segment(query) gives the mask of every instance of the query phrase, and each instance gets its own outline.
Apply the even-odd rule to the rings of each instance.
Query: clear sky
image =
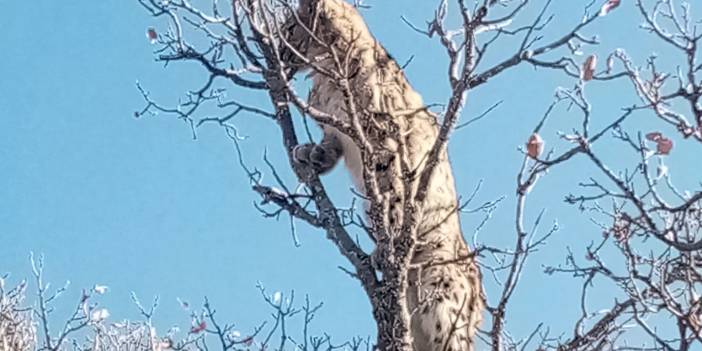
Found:
[[[259,281],[270,291],[295,291],[298,298],[308,293],[312,300],[326,303],[315,320],[314,330],[327,332],[338,340],[374,334],[370,308],[359,285],[336,267],[347,265],[321,232],[297,222],[301,247],[295,247],[286,216],[277,221],[263,217],[252,205],[258,199],[238,165],[233,146],[219,127],[202,128],[196,141],[185,124],[169,116],[134,118],[133,113],[144,105],[135,85],[137,80],[160,102],[173,105],[184,92],[204,82],[204,73],[196,64],[175,64],[166,68],[153,60],[153,47],[144,36],[147,27],[165,28],[163,22],[151,19],[135,0],[73,1],[1,1],[0,22],[0,122],[0,273],[11,272],[11,283],[30,276],[29,251],[46,255],[46,278],[58,286],[68,279],[72,284],[57,313],[64,313],[79,298],[80,288],[104,283],[112,289],[101,300],[115,319],[138,317],[128,295],[132,290],[145,301],[158,294],[162,302],[155,322],[162,330],[174,324],[188,326],[189,320],[176,303],[178,297],[197,305],[206,295],[228,321],[237,323],[244,332],[269,316],[269,310],[255,286]],[[492,116],[455,133],[449,146],[460,194],[468,195],[481,179],[484,184],[475,204],[505,196],[505,200],[481,234],[481,241],[511,246],[514,237],[515,179],[522,157],[519,150],[550,102],[557,85],[571,87],[575,81],[558,74],[525,66],[508,72],[469,96],[463,119],[474,116],[501,99],[506,101]],[[561,228],[544,249],[532,257],[507,319],[516,336],[524,336],[541,320],[562,332],[569,331],[578,312],[580,281],[569,277],[543,275],[541,265],[562,263],[569,245],[582,257],[582,246],[602,235],[586,216],[561,201],[580,182],[595,174],[585,161],[576,160],[549,173],[535,189],[527,207],[528,224],[546,207],[544,228],[557,220]],[[431,17],[438,1],[367,1],[373,8],[363,11],[373,32],[400,63],[415,55],[406,73],[427,103],[443,103],[447,100],[446,60],[438,44],[414,33],[400,19],[401,14],[420,26]],[[642,65],[645,55],[658,51],[664,64],[680,58],[665,53],[669,50],[637,28],[640,21],[630,1],[624,1],[621,7],[585,32],[599,35],[604,45],[596,49],[601,55],[622,46]],[[247,163],[264,171],[266,181],[273,181],[262,160],[263,150],[281,171],[287,168],[276,124],[257,116],[244,114],[234,121],[242,134],[250,137],[241,143]],[[602,126],[619,113],[617,108],[637,102],[628,82],[592,83],[587,90],[594,103],[593,124]],[[683,187],[697,184],[699,177],[689,165],[700,165],[702,154],[682,140],[666,162]],[[550,38],[578,21],[585,1],[558,1],[551,11],[557,15],[545,37]],[[340,207],[350,204],[350,181],[341,168],[324,178]],[[565,147],[556,140],[556,131],[578,127],[578,116],[561,110],[543,134],[548,146]],[[615,294],[603,285],[589,297],[593,310],[610,307]],[[627,126],[634,132],[654,129],[674,133],[643,113]],[[233,89],[227,95],[270,109],[266,97]],[[470,214],[462,220],[468,238],[482,217]],[[616,162],[619,144],[604,143],[599,150]],[[504,45],[488,61],[513,54]],[[494,296],[496,286],[488,282],[488,296]],[[192,1],[208,9],[207,1]],[[537,6],[524,13],[530,19]]]

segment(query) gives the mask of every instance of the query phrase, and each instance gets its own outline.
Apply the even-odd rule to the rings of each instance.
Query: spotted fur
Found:
[[[397,139],[393,139],[392,129],[397,129],[406,147],[406,158],[412,169],[422,169],[428,153],[437,137],[439,126],[435,116],[427,110],[420,95],[411,87],[402,70],[372,35],[357,10],[342,0],[318,0],[316,9],[310,10],[309,0],[301,0],[299,15],[308,25],[317,38],[311,38],[309,31],[303,28],[293,28],[288,39],[307,60],[293,60],[303,69],[312,65],[331,71],[336,70],[336,62],[323,43],[328,43],[345,63],[361,126],[372,145],[377,149],[386,151],[389,156],[376,161],[376,171],[382,172],[379,188],[385,194],[393,194],[402,189]],[[447,153],[444,149],[428,185],[428,196],[422,205],[423,215],[419,222],[417,248],[411,262],[420,267],[410,272],[408,304],[412,313],[411,328],[415,351],[473,350],[473,339],[481,318],[483,303],[479,271],[472,260],[459,259],[469,256],[469,249],[462,235],[457,208],[455,185]],[[298,147],[294,153],[296,161],[313,165],[320,173],[330,170],[342,156],[357,188],[364,192],[363,161],[358,146],[350,137],[330,125],[321,125],[324,132],[323,140],[318,144],[308,144]],[[313,83],[308,103],[313,107],[350,123],[348,109],[343,89],[337,80],[313,69],[310,74]],[[402,210],[391,208],[394,212],[390,219],[401,219]]]

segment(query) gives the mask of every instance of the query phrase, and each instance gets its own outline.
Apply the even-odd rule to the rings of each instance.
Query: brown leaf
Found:
[[[152,44],[156,42],[158,38],[158,34],[154,28],[150,27],[151,28],[148,28],[146,33],[147,37]]]
[[[602,7],[600,12],[600,16],[604,16],[620,5],[620,0],[608,0]]]
[[[207,326],[206,322],[205,321],[201,321],[200,323],[192,327],[190,331],[191,334],[196,334],[201,332],[205,330]]]
[[[581,75],[581,79],[584,81],[588,81],[592,80],[594,76],[597,63],[597,57],[595,54],[591,54],[585,61],[582,66]]]
[[[673,148],[673,144],[672,140],[669,139],[664,137],[660,137],[656,142],[657,142],[657,153],[661,155],[668,155],[672,149]]]
[[[661,138],[663,137],[661,132],[650,132],[645,135],[646,139],[656,142]]]
[[[526,145],[527,151],[528,156],[534,159],[536,159],[540,156],[543,151],[544,145],[544,141],[537,133],[533,133],[530,137]]]

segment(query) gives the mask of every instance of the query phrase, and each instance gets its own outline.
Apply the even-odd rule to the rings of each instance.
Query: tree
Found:
[[[578,60],[581,51],[598,44],[598,39],[585,34],[601,17],[612,16],[621,1],[611,0],[586,6],[581,20],[563,33],[549,33],[551,1],[545,1],[532,20],[522,18],[530,1],[478,1],[471,5],[461,0],[451,5],[443,0],[425,30],[408,23],[414,30],[440,42],[446,52],[451,93],[441,114],[441,130],[428,157],[430,161],[446,146],[451,131],[474,122],[457,123],[468,94],[520,64],[559,71],[576,80],[574,88],[558,88],[555,99],[533,131],[526,146],[523,165],[518,174],[515,248],[507,249],[476,243],[475,256],[494,255],[496,264],[480,263],[487,274],[504,275],[499,295],[488,296],[490,319],[481,338],[494,349],[512,349],[534,343],[539,347],[572,350],[616,348],[627,323],[634,323],[655,340],[654,349],[687,349],[700,338],[695,254],[699,249],[699,206],[702,193],[682,193],[672,185],[664,160],[673,147],[671,136],[657,131],[633,135],[623,127],[633,114],[651,112],[669,125],[673,125],[689,143],[702,140],[702,111],[698,103],[702,89],[696,75],[700,68],[696,62],[698,37],[689,4],[665,0],[627,4],[636,7],[644,20],[643,28],[684,55],[684,61],[673,74],[659,69],[654,56],[647,60],[648,79],[623,49],[607,55],[607,68],[598,71],[596,54]],[[235,113],[252,112],[275,119],[281,131],[282,141],[289,156],[298,142],[293,117],[294,109],[320,122],[335,125],[334,117],[315,110],[297,93],[290,59],[281,54],[289,47],[282,28],[295,12],[293,5],[284,2],[232,1],[226,12],[216,5],[210,15],[183,1],[140,1],[153,16],[168,16],[174,29],[160,35],[150,31],[151,38],[162,46],[158,61],[197,61],[210,74],[207,84],[194,92],[179,109],[165,108],[146,97],[148,104],[138,115],[154,110],[174,113],[189,123],[194,132],[203,123],[221,124],[236,143],[236,129],[227,122]],[[533,231],[525,227],[525,207],[530,192],[547,170],[568,165],[571,159],[582,156],[591,162],[588,171],[599,174],[580,184],[588,194],[566,196],[566,202],[606,219],[595,219],[603,231],[602,239],[587,246],[585,265],[569,252],[565,265],[545,268],[547,273],[565,272],[584,278],[583,300],[595,277],[604,276],[616,284],[626,297],[600,316],[592,314],[585,307],[571,338],[553,337],[539,324],[528,339],[515,342],[504,328],[506,312],[528,256],[540,246],[558,229],[556,225],[539,236],[535,230],[542,217],[537,215]],[[308,186],[302,193],[292,190],[279,177],[277,186],[261,184],[257,173],[246,168],[254,189],[273,210],[260,209],[270,217],[285,213],[322,230],[354,267],[348,273],[360,281],[374,307],[378,331],[377,345],[384,350],[407,349],[408,322],[400,293],[407,277],[401,274],[407,267],[397,266],[378,277],[367,252],[358,245],[349,230],[354,225],[368,231],[378,230],[377,222],[367,226],[353,210],[342,210],[333,204],[317,174],[289,160],[294,172]],[[241,88],[266,90],[275,111],[270,113],[234,102],[236,111],[223,117],[196,119],[195,113],[202,104],[221,99],[210,87],[215,78],[224,78]],[[599,129],[591,126],[592,108],[585,89],[596,82],[604,84],[621,80],[630,80],[642,102],[623,108],[618,117]],[[563,104],[581,115],[582,124],[570,133],[560,133],[560,138],[571,145],[544,153],[541,132],[556,109]],[[612,170],[594,145],[609,136],[621,142],[638,156],[629,171]],[[676,319],[678,337],[669,339],[650,326],[653,314],[667,314]],[[621,274],[606,264],[599,252],[609,245],[617,248],[624,263]],[[210,43],[203,50],[187,42],[181,26],[190,25],[204,34]],[[491,49],[515,41],[511,53],[492,62],[487,58]],[[396,253],[409,252],[413,244],[411,240],[392,248]],[[694,121],[675,109],[680,103],[689,105]],[[238,69],[225,54],[227,46],[234,48]],[[454,29],[447,25],[454,12],[461,25]],[[410,217],[417,203],[403,203]],[[667,80],[678,80],[675,88],[668,90]],[[656,159],[660,163],[655,173],[649,163]],[[481,208],[488,211],[497,204],[488,202]],[[603,200],[611,201],[611,210],[602,205]],[[373,170],[366,167],[364,174],[373,176]],[[373,199],[365,199],[375,211]]]
[[[201,309],[192,306],[186,301],[178,301],[190,322],[190,328],[181,331],[177,326],[170,327],[165,333],[160,333],[154,325],[153,319],[159,306],[159,298],[155,298],[149,306],[145,306],[133,292],[131,298],[142,319],[109,322],[110,311],[101,305],[100,296],[108,291],[109,287],[97,284],[88,289],[83,289],[75,306],[66,320],[59,319],[59,328],[54,329],[56,319],[53,315],[57,307],[57,301],[68,291],[69,283],[52,290],[44,277],[44,257],[35,258],[31,253],[30,260],[36,290],[34,306],[27,306],[24,300],[29,283],[22,281],[11,289],[6,286],[7,275],[0,277],[0,351],[13,351],[48,350],[101,351],[129,350],[140,351],[190,350],[206,350],[213,348],[232,351],[251,350],[263,350],[273,346],[285,350],[289,345],[300,350],[370,350],[369,339],[357,338],[343,342],[336,342],[327,334],[315,335],[311,330],[311,324],[322,303],[314,304],[305,295],[305,301],[298,306],[293,293],[285,297],[280,291],[269,295],[262,286],[258,286],[264,301],[271,309],[272,320],[262,322],[248,333],[241,331],[234,323],[221,321],[216,310],[206,297]],[[294,332],[288,325],[294,322],[300,318],[301,333]]]
[[[459,0],[452,4],[442,0],[425,29],[406,21],[412,30],[440,43],[447,55],[447,79],[452,91],[440,111],[441,130],[430,156],[445,148],[451,133],[489,115],[501,102],[474,118],[461,123],[461,110],[472,94],[520,65],[560,73],[573,88],[557,88],[555,97],[533,129],[524,133],[523,161],[517,175],[512,248],[476,241],[470,259],[476,256],[485,277],[496,288],[488,289],[486,315],[478,340],[478,349],[507,350],[690,350],[702,343],[699,260],[702,247],[702,192],[697,184],[684,184],[684,191],[672,182],[672,172],[695,172],[694,161],[672,170],[667,159],[679,151],[697,155],[702,139],[702,81],[697,77],[702,67],[698,62],[699,26],[688,3],[671,0],[638,0],[620,5],[620,0],[593,1],[583,7],[582,18],[565,31],[553,33],[552,2],[494,0],[469,2]],[[239,162],[262,200],[257,210],[270,217],[288,216],[322,230],[353,268],[344,270],[360,282],[373,305],[379,338],[373,343],[386,350],[409,350],[409,321],[399,287],[407,283],[403,265],[383,265],[391,270],[378,274],[369,254],[353,233],[378,230],[353,208],[337,207],[314,170],[294,162],[291,154],[300,141],[297,120],[308,118],[333,124],[333,117],[314,111],[298,93],[303,83],[296,81],[286,52],[285,25],[294,15],[294,4],[282,1],[233,0],[224,6],[215,0],[207,12],[184,0],[138,0],[151,15],[169,20],[169,30],[149,28],[146,36],[157,45],[157,60],[167,63],[191,60],[205,68],[207,83],[188,93],[185,101],[172,108],[151,99],[145,89],[139,86],[147,105],[135,117],[157,112],[171,114],[186,122],[194,136],[202,125],[220,125],[239,151]],[[542,232],[543,210],[532,216],[526,205],[547,173],[569,167],[581,167],[584,179],[564,199],[598,228],[583,247],[565,253],[565,263],[543,267],[546,274],[568,274],[581,281],[581,315],[573,322],[572,335],[556,335],[535,315],[532,333],[517,339],[505,324],[529,258],[546,245],[558,230],[557,223]],[[260,172],[243,162],[240,136],[231,118],[245,112],[275,121],[292,170],[305,187],[296,189],[264,158],[278,184],[263,184]],[[642,29],[670,49],[664,61],[653,55],[639,63],[622,48],[609,52],[597,52],[598,37],[589,35],[603,18],[614,16],[625,7],[636,10],[643,22]],[[216,80],[229,82],[232,89],[256,90],[268,95],[273,110],[228,99],[215,84]],[[598,90],[610,90],[624,106],[619,110],[602,111],[589,95]],[[609,308],[593,312],[586,297],[596,290],[614,294]],[[551,133],[556,115],[577,116],[578,122],[567,125],[568,132]],[[471,211],[486,214],[481,229],[499,203],[500,199],[479,205]],[[221,110],[220,116],[200,115],[210,104]],[[413,245],[411,239],[392,249],[407,253]],[[456,210],[469,208],[480,186]],[[284,331],[279,349],[284,349],[287,343]],[[637,102],[623,102],[632,92]],[[4,328],[6,336],[19,328]],[[531,84],[553,84],[545,79]],[[13,307],[13,317],[22,315]]]

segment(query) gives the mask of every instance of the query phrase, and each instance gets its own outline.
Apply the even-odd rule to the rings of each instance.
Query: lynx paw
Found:
[[[311,166],[319,173],[324,173],[333,168],[339,157],[334,151],[326,149],[318,144],[308,143],[296,146],[293,150],[293,157],[294,161],[300,164]]]

